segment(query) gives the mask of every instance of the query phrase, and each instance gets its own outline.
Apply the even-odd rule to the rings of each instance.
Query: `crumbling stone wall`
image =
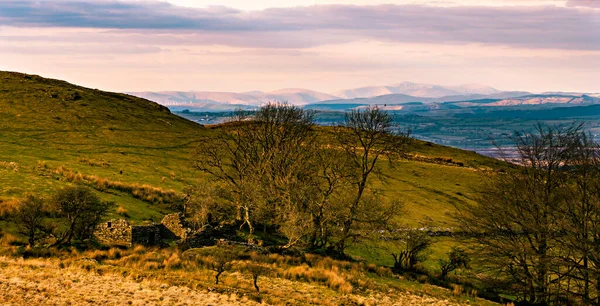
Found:
[[[126,246],[128,247],[132,245],[132,227],[126,219],[115,219],[102,224],[98,225],[94,233],[95,237],[101,242],[110,245]]]
[[[219,240],[223,239],[229,241],[236,240],[236,227],[234,226],[224,225],[213,227],[210,225],[205,225],[198,231],[193,233],[187,237],[184,242],[191,248],[196,248],[215,245]]]
[[[130,247],[134,245],[157,246],[167,245],[169,241],[179,240],[180,243],[188,244],[191,247],[198,247],[214,245],[219,238],[230,239],[235,239],[235,227],[220,226],[216,228],[208,225],[197,231],[193,231],[185,220],[184,215],[179,213],[166,215],[163,219],[161,224],[136,225],[132,226],[126,219],[117,219],[98,225],[94,233],[97,239],[104,244]]]
[[[162,238],[160,234],[160,225],[156,224],[132,226],[126,219],[116,219],[104,223],[97,226],[94,234],[97,239],[101,242],[108,245],[130,247],[133,245],[144,245],[146,246],[161,245],[162,241]]]
[[[186,223],[183,214],[179,213],[171,214],[165,216],[162,221],[162,225],[180,239],[186,239],[191,232],[190,227]]]
[[[214,238],[220,235],[213,227],[209,225],[205,225],[201,230],[189,236],[185,241],[190,248],[197,248],[207,246],[212,246],[216,244],[216,239]]]
[[[136,245],[153,246],[162,244],[162,238],[160,232],[159,225],[155,224],[150,225],[132,226],[131,231],[131,240],[132,244]]]

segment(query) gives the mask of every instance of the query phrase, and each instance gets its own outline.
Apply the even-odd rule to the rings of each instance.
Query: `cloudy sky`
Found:
[[[113,91],[176,90],[241,91],[260,90],[265,91],[293,87],[307,88],[327,92],[368,85],[386,85],[406,81],[451,85],[479,83],[506,90],[600,92],[600,0],[252,0],[173,0],[169,1],[61,0],[0,0],[0,70],[18,71],[67,80],[85,86]]]

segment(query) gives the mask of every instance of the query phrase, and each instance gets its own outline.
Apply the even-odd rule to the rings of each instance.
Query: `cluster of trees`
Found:
[[[600,146],[579,125],[566,128],[539,126],[535,132],[517,133],[513,138],[521,166],[519,170],[495,175],[478,204],[460,208],[459,219],[463,229],[468,232],[480,266],[490,269],[494,286],[500,290],[512,293],[525,303],[542,305],[580,303],[587,305],[600,305]]]
[[[35,195],[28,195],[18,206],[12,219],[18,227],[21,233],[27,237],[29,246],[35,246],[42,238],[53,237],[53,245],[57,246],[70,244],[75,240],[82,241],[91,237],[95,228],[115,203],[101,201],[97,195],[90,189],[85,187],[67,187],[62,189],[51,199],[45,199]]]
[[[186,213],[193,215],[200,215],[199,220],[217,222],[235,219],[253,235],[258,229],[285,238],[279,247],[283,249],[299,246],[313,250],[325,250],[330,254],[342,255],[349,244],[373,233],[378,230],[385,230],[395,221],[402,208],[400,201],[384,201],[370,183],[373,176],[379,173],[383,161],[392,162],[404,152],[409,134],[398,132],[393,125],[391,116],[378,108],[371,107],[347,113],[343,124],[327,133],[315,125],[312,113],[288,104],[267,104],[253,114],[239,112],[235,119],[209,137],[205,138],[195,157],[195,167],[213,178],[214,185],[197,192],[198,196],[187,198]]]

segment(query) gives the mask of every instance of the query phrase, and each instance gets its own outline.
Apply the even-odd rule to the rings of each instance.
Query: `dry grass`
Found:
[[[372,265],[339,261],[308,254],[305,258],[276,255],[259,255],[255,253],[247,253],[234,262],[231,269],[222,274],[219,285],[214,284],[215,273],[197,261],[197,257],[191,257],[174,249],[160,249],[137,246],[131,249],[116,249],[79,252],[74,250],[53,256],[63,260],[45,259],[17,260],[0,256],[0,301],[7,300],[16,305],[19,298],[28,297],[26,291],[38,292],[37,304],[61,304],[69,302],[75,305],[96,303],[120,305],[131,303],[136,304],[164,304],[175,305],[186,304],[215,305],[258,302],[274,305],[456,305],[464,303],[475,305],[486,305],[493,304],[482,300],[454,295],[452,291],[433,286],[408,283],[393,276],[388,269]],[[253,281],[256,266],[260,266],[258,281],[260,293],[256,292]],[[64,284],[69,291],[60,291]],[[60,275],[66,275],[63,281]]]
[[[86,158],[79,158],[79,163],[90,166],[95,167],[108,168],[110,167],[110,163],[109,161],[97,160]]]
[[[265,255],[238,248],[237,259],[232,262],[231,268],[221,275],[219,285],[215,285],[215,271],[210,270],[201,260],[211,248],[195,249],[184,252],[174,248],[161,249],[138,246],[128,249],[118,249],[79,251],[75,248],[64,250],[38,248],[28,249],[27,256],[31,259],[15,259],[16,248],[1,248],[0,257],[0,305],[21,305],[25,301],[32,305],[90,305],[94,304],[111,305],[248,305],[256,303],[275,305],[457,305],[468,303],[472,305],[491,305],[494,303],[462,295],[462,287],[453,291],[433,286],[404,281],[391,273],[387,268],[361,263],[341,261],[314,255],[296,257],[273,254]],[[255,289],[253,277],[257,277],[260,293]],[[189,256],[195,252],[203,256]]]
[[[99,270],[92,270],[88,271],[75,266],[61,268],[60,260],[19,260],[0,257],[0,299],[2,305],[153,305],[251,305],[256,303],[244,297],[240,297],[235,294],[222,294],[210,292],[203,290],[193,290],[188,287],[167,284],[159,281],[147,280],[138,281],[115,274],[104,273]],[[92,260],[90,265],[95,266]]]
[[[6,219],[19,207],[20,203],[18,199],[4,199],[0,198],[0,220]]]
[[[11,171],[18,172],[19,170],[19,164],[15,162],[0,161],[0,169],[5,169]]]
[[[105,191],[109,189],[117,190],[131,194],[136,198],[151,203],[175,203],[182,200],[182,196],[173,190],[166,190],[156,187],[144,184],[132,184],[119,181],[113,181],[93,175],[84,174],[74,171],[62,166],[60,166],[53,170],[53,174],[62,176],[65,181],[74,183],[87,185],[101,191]]]
[[[128,217],[129,215],[129,211],[125,208],[123,206],[119,206],[118,208],[117,206],[116,213],[119,215],[123,217]]]
[[[231,273],[224,277],[223,285],[215,286],[205,283],[203,279],[212,280],[212,275],[206,271],[184,271],[179,253],[173,253],[163,261],[161,273],[142,275],[131,270],[102,263],[85,255],[108,256],[103,261],[108,262],[136,255],[135,250],[111,250],[103,253],[98,251],[80,254],[67,260],[51,259],[32,259],[28,260],[0,257],[0,299],[4,305],[78,305],[253,305],[258,299],[267,304],[305,305],[309,304],[334,305],[459,305],[446,300],[432,297],[409,294],[401,291],[391,291],[387,292],[373,291],[363,294],[346,294],[330,290],[318,284],[309,283],[271,277],[260,278],[261,294],[257,295],[251,287],[251,276],[238,272]],[[140,255],[153,262],[167,254],[161,251],[157,252],[151,251]],[[139,262],[139,266],[147,265]]]

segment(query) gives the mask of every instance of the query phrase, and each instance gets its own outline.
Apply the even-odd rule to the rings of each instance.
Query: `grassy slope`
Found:
[[[0,199],[7,200],[18,198],[29,192],[52,194],[57,188],[71,184],[52,171],[61,166],[81,173],[130,184],[146,184],[166,190],[181,192],[185,185],[202,183],[202,176],[189,167],[190,154],[199,136],[208,134],[210,130],[172,114],[165,108],[155,103],[127,95],[110,93],[78,87],[65,82],[16,73],[0,72],[0,163],[0,189]],[[485,170],[506,166],[498,161],[468,152],[414,140],[410,153],[414,158],[397,163],[396,168],[384,170],[385,183],[375,179],[374,185],[386,191],[386,196],[400,199],[406,204],[407,212],[404,222],[409,226],[451,226],[451,215],[456,204],[472,201],[483,180]],[[133,221],[158,220],[169,208],[139,200],[127,193],[110,189],[100,193],[103,198],[113,200],[128,210]],[[385,251],[364,249],[351,249],[353,254],[378,262],[389,264],[389,253]],[[452,159],[453,163],[438,163],[435,158]],[[2,227],[9,225],[0,221]],[[9,161],[18,164],[10,166]],[[328,128],[320,128],[323,133]]]
[[[15,73],[0,72],[0,161],[17,163],[19,168],[0,169],[0,197],[6,199],[20,197],[29,191],[50,194],[67,183],[50,174],[51,170],[60,166],[86,174],[91,174],[110,180],[133,184],[142,183],[166,189],[181,190],[185,184],[193,182],[196,176],[187,166],[190,152],[197,135],[205,133],[205,129],[201,126],[171,114],[167,109],[153,102],[125,95],[92,90],[72,85],[65,82]],[[104,198],[115,200],[129,210],[132,218],[138,220],[161,216],[156,208],[150,207],[145,203],[126,194],[112,191],[102,194]],[[80,95],[80,99],[74,100],[73,95]]]

